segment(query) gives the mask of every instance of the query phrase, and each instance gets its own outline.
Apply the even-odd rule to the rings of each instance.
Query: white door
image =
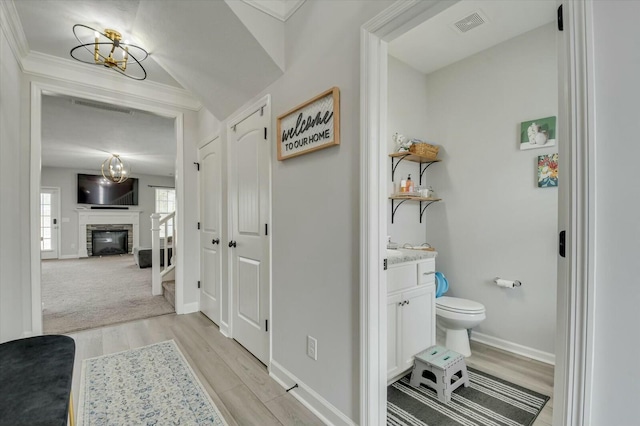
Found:
[[[231,267],[230,275],[232,286],[232,336],[264,364],[269,364],[269,343],[268,322],[270,318],[270,281],[270,257],[268,233],[270,205],[269,181],[270,177],[270,152],[269,141],[265,135],[270,135],[270,115],[268,104],[264,103],[265,107],[238,119],[235,126],[228,129],[228,144],[230,157],[229,172],[229,198],[231,205],[231,227],[229,247],[229,255]]]
[[[418,288],[401,293],[404,304],[401,308],[401,323],[402,335],[400,339],[402,347],[401,351],[402,357],[400,361],[400,365],[401,369],[410,368],[413,364],[414,356],[435,343],[433,337],[433,327],[432,323],[435,316],[433,310],[434,300],[433,287],[427,286],[418,286]]]
[[[200,202],[200,263],[201,267],[200,310],[216,324],[220,325],[221,299],[222,260],[221,251],[221,226],[222,190],[221,180],[222,176],[221,169],[221,145],[220,138],[216,138],[199,149],[199,156],[200,172],[199,176]]]
[[[58,245],[60,216],[59,218],[59,200],[60,192],[59,188],[48,188],[42,187],[40,197],[40,231],[41,237],[40,239],[41,259],[59,259]]]
[[[387,297],[387,379],[393,378],[401,372],[400,360],[402,355],[400,354],[401,348],[401,320],[402,300],[400,293]]]

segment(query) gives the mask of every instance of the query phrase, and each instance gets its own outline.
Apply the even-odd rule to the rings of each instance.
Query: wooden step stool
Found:
[[[448,403],[451,399],[451,393],[461,385],[465,387],[469,387],[469,379],[464,356],[456,352],[440,346],[433,346],[415,356],[415,362],[410,381],[410,385],[414,387],[418,387],[422,384],[436,390],[439,402]],[[425,372],[431,372],[425,377]]]

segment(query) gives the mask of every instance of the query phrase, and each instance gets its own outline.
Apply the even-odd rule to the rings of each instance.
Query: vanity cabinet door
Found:
[[[415,355],[433,345],[435,341],[434,336],[434,323],[433,319],[435,302],[433,286],[420,286],[414,290],[406,291],[402,293],[401,298],[405,305],[400,306],[401,312],[401,351],[400,370],[412,368]]]
[[[400,328],[400,317],[403,306],[400,305],[402,301],[401,294],[387,297],[387,377],[390,378],[400,373],[401,369],[400,361],[401,357],[401,344],[400,340],[401,335]]]

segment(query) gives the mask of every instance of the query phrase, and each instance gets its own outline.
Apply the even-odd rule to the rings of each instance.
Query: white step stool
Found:
[[[437,391],[438,400],[443,403],[448,403],[451,399],[451,393],[460,386],[469,387],[469,380],[464,356],[456,352],[440,346],[433,346],[415,356],[415,362],[410,381],[410,385],[414,387],[418,387],[423,384]],[[430,372],[429,377],[423,377],[426,371]],[[430,378],[432,375],[434,379]]]

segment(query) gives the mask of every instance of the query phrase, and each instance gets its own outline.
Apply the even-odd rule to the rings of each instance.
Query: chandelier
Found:
[[[75,59],[82,62],[91,64],[104,66],[135,80],[144,80],[148,74],[140,63],[148,57],[148,52],[140,47],[131,44],[127,41],[122,42],[122,36],[118,31],[111,29],[105,29],[103,33],[85,25],[77,24],[73,26],[74,35],[80,44],[70,51],[70,55]]]
[[[117,154],[113,154],[104,161],[101,167],[103,177],[115,183],[123,183],[128,179],[130,172],[125,166],[123,162]]]

